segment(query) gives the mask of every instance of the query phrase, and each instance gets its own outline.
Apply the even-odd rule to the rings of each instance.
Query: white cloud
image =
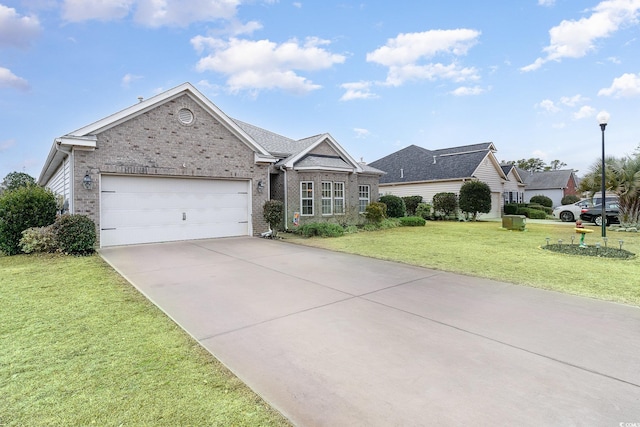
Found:
[[[0,152],[6,151],[15,145],[15,140],[13,139],[7,139],[9,140],[1,141],[0,142]]]
[[[127,16],[135,3],[135,0],[64,0],[62,7],[62,16],[66,21],[75,22],[79,22],[89,20],[96,20],[107,21],[121,19]]]
[[[563,104],[570,107],[574,107],[580,104],[582,104],[588,101],[589,99],[582,96],[582,95],[579,94],[571,97],[561,97],[559,102]]]
[[[360,128],[354,128],[353,131],[355,132],[356,136],[356,138],[360,139],[368,137],[370,135],[370,131],[366,129]]]
[[[62,8],[62,15],[65,20],[72,22],[79,22],[89,20],[109,21],[122,19],[128,16],[133,12],[135,21],[142,25],[150,27],[171,26],[186,26],[193,22],[212,21],[220,19],[232,19],[235,15],[241,0],[191,0],[187,1],[175,0],[64,0]]]
[[[0,4],[0,47],[5,46],[23,48],[28,48],[30,44],[41,32],[41,27],[38,18],[34,16],[19,16],[15,9]]]
[[[586,118],[593,117],[595,113],[595,109],[593,107],[589,106],[582,106],[579,111],[578,111],[573,114],[573,118],[576,120],[584,119]]]
[[[340,101],[348,101],[358,99],[371,99],[379,97],[375,93],[371,92],[371,87],[373,84],[373,82],[360,81],[360,82],[345,83],[340,86],[347,91],[344,94],[340,99]]]
[[[282,89],[294,93],[305,93],[322,87],[299,75],[296,71],[315,71],[329,68],[345,61],[345,56],[331,53],[323,47],[331,42],[317,38],[307,38],[302,45],[296,38],[280,44],[266,40],[248,40],[233,38],[227,40],[197,36],[190,41],[196,50],[201,52],[206,48],[213,51],[198,61],[196,68],[199,72],[211,71],[227,75],[227,87],[232,93],[244,90]]]
[[[553,101],[548,99],[546,99],[535,105],[538,108],[540,108],[546,111],[551,113],[555,113],[562,110],[558,107],[557,107]]]
[[[0,67],[0,88],[12,88],[25,91],[30,89],[29,83],[24,79],[13,74],[10,70],[6,68]]]
[[[547,56],[538,58],[531,64],[520,69],[526,72],[536,70],[548,61],[559,61],[564,58],[581,58],[596,49],[595,42],[600,39],[609,37],[623,26],[636,23],[640,4],[640,0],[604,0],[590,11],[594,12],[588,17],[577,20],[564,20],[558,25],[549,30],[551,44],[543,49]]]
[[[392,39],[387,40],[387,44],[367,54],[366,60],[389,68],[386,84],[394,86],[398,86],[409,80],[423,80],[448,79],[459,82],[470,80],[475,80],[479,78],[477,70],[472,67],[462,67],[455,63],[445,65],[441,63],[429,62],[429,60],[438,55],[461,56],[466,54],[470,48],[475,45],[481,33],[475,30],[467,29],[457,29],[453,30],[433,30],[417,33],[403,33]]]
[[[538,0],[538,5],[548,7],[555,5],[555,0]]]
[[[485,92],[485,89],[482,88],[478,86],[470,87],[462,86],[458,88],[451,92],[454,96],[466,96],[479,95]]]
[[[121,85],[124,87],[129,87],[130,83],[134,81],[139,80],[143,78],[143,76],[134,75],[129,73],[122,77]]]
[[[612,84],[609,88],[604,88],[598,91],[598,96],[610,96],[617,98],[640,96],[640,74],[625,73],[622,76],[615,78]]]
[[[236,13],[236,9],[240,2],[239,0],[191,0],[187,1],[177,0],[138,0],[137,10],[135,16],[136,21],[144,25],[152,27],[166,26],[186,26],[193,22],[213,21],[219,19],[231,19]]]

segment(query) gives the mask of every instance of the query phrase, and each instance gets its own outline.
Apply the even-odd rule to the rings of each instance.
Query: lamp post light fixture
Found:
[[[605,129],[608,123],[610,117],[609,113],[605,111],[601,111],[597,116],[597,119],[601,129],[602,137],[602,160],[601,168],[602,166],[601,187],[601,209],[601,223],[602,237],[606,237],[606,221],[607,223],[606,215],[605,200],[606,202],[605,191]]]

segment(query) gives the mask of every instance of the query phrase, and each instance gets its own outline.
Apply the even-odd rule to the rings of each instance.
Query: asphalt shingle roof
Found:
[[[381,178],[379,183],[391,183],[425,181],[441,180],[461,178],[470,178],[477,168],[494,146],[490,143],[486,143],[436,150],[428,150],[424,148],[412,145],[373,162],[369,165],[387,173]]]
[[[552,171],[536,172],[532,174],[528,174],[526,181],[527,186],[527,190],[557,189],[561,189],[566,188],[573,172],[573,170],[556,170]]]

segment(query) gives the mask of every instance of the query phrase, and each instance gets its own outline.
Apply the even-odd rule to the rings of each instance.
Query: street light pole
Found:
[[[601,233],[603,238],[607,237],[606,236],[606,226],[607,218],[606,220],[605,187],[605,129],[608,123],[610,116],[606,111],[602,111],[597,115],[597,119],[601,129],[602,137],[602,152],[601,165],[602,169],[601,184],[601,228],[602,232]]]

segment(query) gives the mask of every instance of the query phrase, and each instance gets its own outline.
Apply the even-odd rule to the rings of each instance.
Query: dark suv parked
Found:
[[[599,226],[603,225],[602,224],[602,205],[597,205],[587,208],[582,208],[580,216],[581,220],[588,222],[592,222]],[[617,201],[613,202],[606,202],[605,205],[606,222],[604,223],[607,225],[614,223],[619,223],[619,209],[618,202]]]

